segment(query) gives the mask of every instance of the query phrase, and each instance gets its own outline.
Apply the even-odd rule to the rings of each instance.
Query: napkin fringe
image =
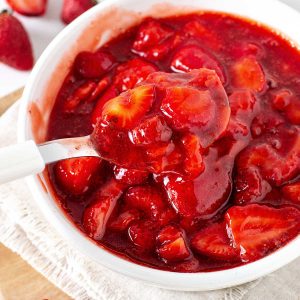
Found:
[[[0,242],[22,257],[30,265],[55,285],[61,289],[66,293],[71,296],[75,299],[91,299],[84,288],[79,286],[67,275],[68,273],[63,270],[67,268],[67,265],[58,266],[57,264],[54,264],[40,252],[26,236],[26,234],[17,223],[12,226],[0,226]],[[57,252],[60,249],[55,248]]]

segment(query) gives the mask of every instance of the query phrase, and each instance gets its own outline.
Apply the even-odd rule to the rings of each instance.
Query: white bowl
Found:
[[[24,92],[20,109],[18,134],[20,142],[33,138],[38,142],[43,141],[50,112],[56,96],[68,69],[77,53],[83,50],[92,50],[99,46],[122,30],[133,24],[146,15],[150,15],[155,17],[171,15],[178,13],[197,11],[202,9],[229,12],[253,19],[273,27],[292,39],[296,44],[300,44],[300,15],[292,9],[276,0],[185,0],[182,6],[182,0],[169,0],[167,5],[163,0],[106,0],[84,14],[62,31],[47,48],[35,66]],[[192,291],[201,291],[217,289],[228,287],[251,281],[267,274],[289,263],[300,255],[300,236],[282,248],[264,258],[249,264],[226,270],[203,273],[180,273],[163,271],[142,266],[123,259],[100,247],[94,243],[75,227],[58,206],[52,197],[53,193],[49,184],[44,176],[30,176],[27,181],[37,203],[47,219],[54,226],[64,239],[69,240],[78,249],[98,263],[115,271],[157,286],[170,289]],[[95,36],[100,36],[101,32],[103,37],[99,40],[95,40]]]

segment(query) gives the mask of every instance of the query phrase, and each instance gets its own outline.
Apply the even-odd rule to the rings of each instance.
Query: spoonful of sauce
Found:
[[[146,81],[110,100],[103,107],[101,117],[99,118],[92,134],[88,136],[54,140],[37,146],[33,140],[0,149],[0,184],[8,181],[43,171],[46,164],[70,158],[89,156],[96,156],[111,162],[119,166],[132,169],[145,170],[157,174],[165,172],[175,172],[190,177],[198,176],[203,170],[203,166],[201,162],[201,152],[212,144],[225,130],[228,124],[230,116],[230,109],[226,93],[220,80],[215,71],[206,69],[198,69],[184,74],[158,72],[150,74]],[[187,162],[186,157],[194,157],[193,167]]]

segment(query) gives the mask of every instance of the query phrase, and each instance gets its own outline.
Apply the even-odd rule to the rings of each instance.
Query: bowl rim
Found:
[[[152,285],[169,289],[189,291],[207,291],[230,287],[252,281],[276,270],[289,263],[300,256],[298,249],[300,248],[300,235],[288,243],[288,244],[267,256],[254,262],[228,269],[218,271],[191,273],[185,273],[166,271],[140,265],[125,259],[94,243],[91,239],[86,236],[69,220],[51,197],[46,195],[37,176],[28,176],[26,180],[36,203],[48,222],[51,223],[60,236],[66,240],[83,254],[87,256],[101,265],[121,274],[140,280]],[[29,79],[25,87],[21,101],[18,120],[18,139],[20,142],[29,139],[26,130],[28,105],[31,99],[31,90],[39,81],[39,76],[45,63],[51,56],[52,51],[63,42],[64,37],[72,31],[78,29],[83,22],[97,13],[108,8],[111,5],[117,5],[121,0],[107,0],[100,3],[82,15],[58,34],[45,50],[39,59],[30,75]],[[271,4],[279,6],[283,13],[295,13],[295,10],[285,4],[275,0],[265,0]],[[296,12],[299,18],[300,13]]]

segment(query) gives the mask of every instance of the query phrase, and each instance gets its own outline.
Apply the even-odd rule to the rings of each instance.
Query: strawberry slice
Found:
[[[272,185],[279,186],[293,179],[298,174],[300,167],[300,134],[297,128],[292,128],[278,127],[277,133],[273,134],[259,142],[243,150],[239,155],[237,159],[237,168],[240,173],[242,169],[247,169],[252,166],[256,166],[260,171],[262,178],[266,180]],[[285,144],[285,148],[281,146]]]
[[[116,74],[114,80],[114,84],[119,91],[120,92],[127,91],[128,89],[132,89],[138,84],[145,80],[148,76],[150,74],[154,72],[158,71],[158,68],[154,65],[142,59],[138,58],[133,59],[128,61],[118,66],[116,70]]]
[[[300,205],[300,181],[299,181],[283,186],[281,190],[281,191],[285,199],[291,201],[291,203],[297,204]]]
[[[103,120],[109,124],[113,125],[121,129],[132,129],[137,123],[150,109],[154,100],[154,87],[151,85],[144,85],[136,88],[123,93],[117,97],[106,102],[103,108],[102,115]]]
[[[300,210],[290,207],[277,209],[261,205],[253,204],[242,207],[236,206],[230,208],[226,213],[225,217],[233,246],[239,250],[241,258],[244,262],[256,260],[281,247],[300,233]]]
[[[131,225],[128,230],[128,234],[129,238],[136,247],[143,252],[152,252],[155,248],[155,239],[156,227],[154,223],[150,221],[146,220],[148,221],[138,221]]]
[[[279,111],[284,111],[284,110],[290,103],[292,96],[292,92],[286,89],[283,89],[276,92],[272,99],[273,108]]]
[[[296,125],[300,125],[300,102],[299,98],[294,97],[291,101],[290,106],[289,104],[285,110],[285,114],[287,118],[292,124]]]
[[[92,114],[91,120],[93,125],[96,125],[98,118],[99,120],[102,116],[102,113],[103,107],[108,101],[118,96],[119,94],[117,90],[114,86],[110,86],[103,94],[98,100]]]
[[[198,46],[194,45],[188,45],[190,46],[185,46],[178,50],[173,57],[171,62],[170,67],[174,72],[189,72],[195,69],[205,68],[216,71],[216,72],[220,79],[223,84],[225,81],[224,73],[220,64],[217,60],[206,53]]]
[[[232,115],[237,115],[244,112],[248,113],[252,113],[257,102],[257,101],[254,95],[248,90],[242,90],[238,91],[235,91],[231,94],[229,98],[229,102],[231,110]]]
[[[204,171],[200,176],[193,180],[186,179],[182,176],[174,174],[169,174],[164,177],[163,184],[168,196],[169,201],[175,210],[181,217],[193,220],[195,218],[205,218],[214,214],[227,202],[231,192],[232,183],[231,180],[231,174],[233,166],[233,161],[226,156],[222,159],[216,160],[216,155],[215,151],[211,151],[208,156],[204,158],[204,163],[206,167]]]
[[[161,116],[156,116],[144,119],[140,123],[140,124],[129,132],[129,137],[132,143],[136,145],[147,145],[159,142],[168,142],[171,138],[172,134],[172,130],[168,126],[165,121]]]
[[[121,214],[108,225],[110,230],[111,229],[117,231],[123,231],[127,230],[131,223],[140,219],[140,215],[139,211],[134,209],[130,209],[121,213]]]
[[[199,139],[196,135],[190,134],[186,134],[188,135],[183,136],[181,140],[183,145],[185,156],[184,165],[184,169],[188,178],[193,179],[199,176],[204,171],[205,167],[201,153],[202,150]]]
[[[170,49],[168,42],[174,33],[172,29],[167,26],[162,24],[155,20],[150,19],[145,21],[140,25],[137,33],[136,38],[133,44],[132,49],[133,52],[138,54],[143,57],[150,59],[161,59]]]
[[[9,5],[10,5],[12,9],[23,15],[30,16],[36,16],[43,15],[45,12],[47,4],[47,0],[6,0]]]
[[[214,34],[210,28],[202,24],[198,21],[194,20],[187,23],[183,26],[182,30],[185,35],[190,38],[195,38],[199,41],[201,41],[201,45],[203,44],[208,47],[214,50],[218,50],[220,49],[222,45],[219,38]]]
[[[215,71],[204,69],[198,69],[186,74],[172,74],[158,73],[150,75],[146,82],[155,82],[166,89],[166,96],[162,99],[161,109],[173,129],[186,132],[187,131],[198,135],[203,148],[207,147],[221,135],[225,131],[229,121],[230,115],[230,110],[227,95]]]
[[[184,232],[180,229],[172,225],[163,228],[159,233],[157,237],[158,246],[156,250],[158,254],[166,263],[182,261],[190,257],[191,253],[187,245],[187,244]]]
[[[89,79],[98,78],[105,74],[113,65],[115,61],[114,57],[109,53],[101,51],[98,51],[94,53],[86,51],[83,51],[78,54],[74,62],[75,72],[82,77]]]
[[[101,240],[105,233],[107,224],[110,217],[117,203],[117,200],[121,197],[124,187],[124,186],[113,179],[111,179],[97,190],[93,196],[93,200],[91,204],[85,209],[83,216],[83,225],[84,229],[88,235],[95,240]]]
[[[12,15],[5,11],[0,13],[0,62],[10,66],[19,70],[28,70],[32,69],[34,61],[32,50],[32,46],[27,33],[25,29],[18,19]]]
[[[182,161],[182,154],[178,146],[177,146],[171,141],[168,143],[159,143],[145,146],[145,166],[150,172],[158,174],[164,171],[177,171],[180,169],[180,165]]]
[[[263,179],[258,168],[256,167],[252,166],[245,169],[239,170],[238,174],[235,179],[235,188],[236,192],[234,198],[236,203],[240,205],[258,202],[264,199],[265,197],[272,189],[271,185],[267,181]]]
[[[144,183],[147,179],[149,175],[150,174],[146,171],[137,170],[129,169],[117,166],[114,166],[114,170],[113,168],[115,179],[118,181],[124,184],[130,185],[136,185]]]
[[[231,246],[231,243],[226,231],[226,227],[224,222],[220,223],[216,223],[209,226],[197,232],[191,241],[191,245],[193,249],[199,253],[215,259],[229,261],[235,261],[239,260],[239,253],[236,249]]]
[[[74,158],[61,161],[56,164],[54,168],[57,181],[66,191],[74,195],[79,195],[87,191],[91,184],[92,179],[99,169],[101,163],[101,159],[94,157],[84,157],[80,158]]]
[[[249,56],[241,59],[233,65],[231,76],[232,74],[232,83],[235,87],[240,88],[247,88],[255,92],[260,92],[264,89],[266,85],[266,81],[264,72],[261,66],[258,62],[255,57]]]
[[[68,24],[71,22],[83,13],[95,5],[96,5],[97,2],[93,0],[64,0],[62,9],[61,16],[62,21],[66,24]]]
[[[73,113],[74,111],[78,106],[80,104],[89,98],[92,94],[95,89],[96,89],[97,85],[96,83],[91,81],[87,81],[80,86],[67,98],[63,108],[64,112],[69,113]]]
[[[142,186],[130,187],[126,193],[124,199],[125,205],[128,207],[137,209],[144,212],[149,219],[157,220],[165,209],[166,208],[166,204],[164,201],[162,193],[154,187],[147,185],[146,186]]]

